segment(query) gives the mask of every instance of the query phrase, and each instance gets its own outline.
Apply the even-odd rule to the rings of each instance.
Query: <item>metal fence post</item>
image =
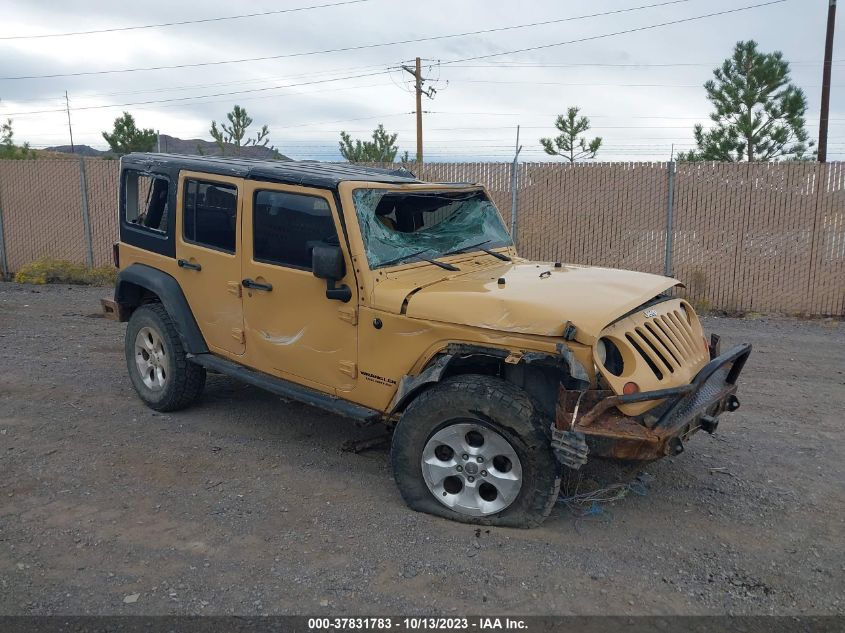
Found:
[[[511,222],[510,232],[514,247],[517,247],[518,215],[518,157],[522,148],[519,144],[519,132],[520,126],[517,126],[517,132],[515,150],[515,155],[511,167],[511,191],[512,195]]]
[[[674,191],[675,169],[675,163],[673,160],[668,163],[668,187],[667,204],[666,227],[665,254],[664,274],[669,277],[673,276],[673,237]]]
[[[79,165],[80,163],[80,184],[82,208],[82,215],[86,249],[86,263],[88,267],[93,267],[93,249],[90,221],[88,193],[87,180],[84,158],[80,156]]]
[[[6,279],[9,275],[8,263],[6,247],[2,203],[2,192],[0,192],[0,280]]]

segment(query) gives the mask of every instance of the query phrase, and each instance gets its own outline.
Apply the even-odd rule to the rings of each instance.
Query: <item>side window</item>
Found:
[[[314,246],[320,244],[339,244],[329,204],[321,197],[273,191],[258,191],[255,195],[253,209],[253,237],[254,259],[262,262],[311,270],[312,264],[311,252]]]
[[[184,240],[232,253],[236,251],[237,207],[237,188],[230,185],[192,180],[186,180],[183,201],[183,230]]]
[[[124,175],[124,216],[127,223],[153,231],[164,233],[167,229],[169,186],[169,181],[164,177],[145,174],[132,170],[125,170]]]

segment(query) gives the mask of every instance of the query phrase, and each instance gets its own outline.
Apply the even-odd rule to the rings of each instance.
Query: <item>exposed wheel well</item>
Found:
[[[121,312],[128,318],[138,306],[153,303],[161,303],[174,323],[185,350],[190,353],[207,353],[208,348],[178,281],[166,272],[143,264],[132,264],[119,272],[115,292],[115,302],[121,306]]]
[[[524,390],[536,403],[540,411],[550,417],[554,417],[559,385],[563,384],[567,389],[585,389],[584,382],[573,377],[567,360],[558,355],[537,353],[524,354],[517,363],[505,362],[510,353],[506,350],[465,345],[451,345],[432,359],[424,370],[414,377],[406,376],[400,385],[393,412],[399,412],[422,393],[448,377],[471,374],[498,377]]]
[[[153,291],[134,282],[122,281],[116,293],[120,298],[120,303],[126,310],[127,318],[134,310],[143,305],[154,303],[161,303],[161,298]]]

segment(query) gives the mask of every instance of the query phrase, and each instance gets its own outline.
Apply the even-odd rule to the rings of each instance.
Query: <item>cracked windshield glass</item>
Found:
[[[352,193],[370,268],[374,268],[427,258],[434,259],[456,252],[495,248],[512,245],[509,234],[496,208],[483,191],[450,191],[406,192],[361,188]]]

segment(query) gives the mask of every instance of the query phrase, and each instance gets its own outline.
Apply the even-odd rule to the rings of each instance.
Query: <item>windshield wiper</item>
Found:
[[[484,245],[488,244],[493,240],[485,240],[485,241],[472,245],[453,250],[446,253],[443,255],[445,256],[464,253],[476,249],[493,256],[503,261],[511,262],[512,258],[506,255],[484,248]]]
[[[512,262],[513,261],[511,257],[501,253],[491,250],[484,248],[479,248],[484,252],[495,257],[500,260],[508,262]]]
[[[429,248],[426,248],[410,254],[404,255],[380,264],[380,267],[382,267],[401,262],[416,259],[428,262],[449,271],[459,271],[459,268],[449,263],[439,261],[435,259],[421,256],[433,249]]]

